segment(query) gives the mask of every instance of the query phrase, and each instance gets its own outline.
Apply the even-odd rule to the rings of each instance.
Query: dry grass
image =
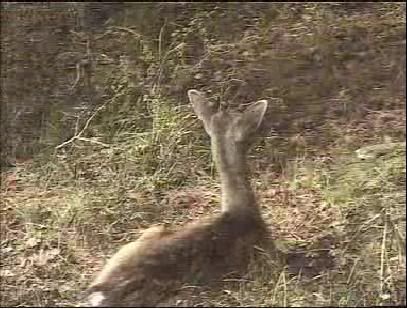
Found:
[[[272,231],[272,236],[282,253],[279,260],[260,251],[245,278],[212,287],[187,287],[165,305],[202,306],[359,306],[402,305],[405,298],[405,150],[369,161],[359,161],[354,154],[346,159],[334,158],[332,163],[320,160],[309,160],[293,163],[290,171],[278,178],[269,173],[259,174],[257,185],[264,215]],[[24,173],[32,169],[27,166],[25,170],[19,170],[17,187],[1,194],[3,203],[2,212],[2,306],[51,306],[74,305],[81,292],[106,258],[122,244],[137,237],[138,230],[157,222],[180,224],[217,209],[219,189],[215,183],[204,177],[195,185],[169,190],[159,197],[148,191],[130,190],[118,197],[117,188],[105,187],[101,181],[100,188],[76,186],[47,187],[46,183],[52,173],[45,174],[41,180]]]
[[[148,95],[130,83],[133,79],[117,68],[102,68],[97,78],[108,84],[114,84],[112,97],[89,124],[82,137],[51,155],[45,151],[42,158],[18,164],[14,170],[2,173],[1,203],[1,306],[72,306],[77,304],[81,293],[105,260],[123,244],[137,237],[140,230],[157,223],[180,224],[218,210],[219,188],[210,156],[208,138],[187,107],[179,104],[188,87],[199,87],[212,91],[215,99],[245,102],[265,97],[273,104],[265,130],[266,139],[252,152],[253,182],[261,201],[262,211],[272,231],[272,237],[281,252],[279,256],[270,256],[259,249],[247,275],[242,278],[208,287],[186,286],[164,305],[193,306],[360,306],[405,305],[405,150],[400,148],[363,161],[357,158],[354,151],[360,147],[405,139],[405,6],[388,4],[338,16],[324,7],[309,4],[297,18],[292,9],[283,7],[255,20],[235,37],[224,35],[222,9],[208,16],[199,11],[194,17],[195,22],[174,33],[165,56],[152,66],[162,75],[154,77]],[[122,46],[131,56],[134,48],[145,43],[113,31],[100,49],[108,54]],[[191,48],[194,39],[204,46],[203,50]],[[150,46],[143,46],[145,53],[153,53]],[[211,32],[205,32],[205,25],[211,25]],[[200,39],[193,36],[199,29]],[[267,131],[272,126],[278,133]]]

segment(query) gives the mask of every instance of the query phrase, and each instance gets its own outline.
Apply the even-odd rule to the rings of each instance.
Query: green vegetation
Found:
[[[405,65],[405,3],[338,4],[215,4],[144,4],[128,6],[95,34],[92,50],[98,60],[92,76],[92,85],[101,91],[96,107],[74,117],[67,116],[57,101],[49,104],[42,130],[32,148],[40,150],[32,160],[17,164],[14,170],[2,172],[1,209],[1,306],[75,306],[81,293],[106,259],[122,245],[136,238],[140,230],[158,223],[180,224],[218,210],[219,188],[211,158],[209,140],[188,104],[185,92],[192,87],[206,91],[212,99],[227,102],[232,109],[261,98],[269,100],[270,106],[263,132],[264,138],[251,153],[253,183],[277,247],[283,252],[281,259],[260,251],[246,276],[240,280],[225,282],[215,287],[185,287],[172,304],[198,306],[387,306],[406,305],[405,214]],[[83,34],[69,35],[68,53],[77,50],[85,54]],[[88,88],[82,76],[74,89],[78,96]],[[10,74],[4,85],[7,91],[15,76]],[[65,131],[72,133],[66,140]]]

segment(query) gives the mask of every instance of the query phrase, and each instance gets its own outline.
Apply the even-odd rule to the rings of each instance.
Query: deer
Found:
[[[256,246],[264,240],[268,232],[265,222],[262,218],[255,194],[251,186],[248,170],[247,153],[253,140],[261,125],[268,105],[265,99],[252,104],[242,113],[231,112],[208,100],[203,92],[191,88],[187,93],[189,100],[196,115],[203,123],[204,129],[210,138],[212,155],[221,182],[221,210],[217,213],[177,228],[153,226],[145,230],[138,239],[123,246],[106,264],[86,291],[88,305],[92,307],[132,307],[155,306],[176,289],[186,283],[204,283],[221,278],[228,274],[246,270],[249,263],[251,254]]]

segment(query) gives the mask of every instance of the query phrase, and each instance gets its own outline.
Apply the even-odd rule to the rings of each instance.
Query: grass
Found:
[[[281,254],[275,257],[259,249],[246,276],[207,287],[186,286],[165,305],[192,306],[303,306],[401,306],[406,304],[405,223],[405,144],[396,144],[377,153],[377,145],[401,142],[405,137],[405,36],[405,6],[388,3],[356,10],[309,4],[299,10],[282,5],[244,12],[219,5],[215,8],[183,10],[186,20],[168,21],[157,29],[156,24],[145,30],[160,36],[136,35],[130,22],[131,8],[119,31],[113,27],[103,42],[95,42],[94,49],[113,58],[118,49],[132,60],[134,66],[96,66],[95,83],[106,88],[107,99],[82,123],[79,119],[76,138],[56,150],[54,138],[61,132],[48,131],[50,139],[36,158],[17,164],[13,170],[2,172],[1,193],[1,306],[74,306],[94,275],[120,246],[138,237],[140,231],[154,224],[163,223],[178,225],[219,210],[219,186],[211,159],[208,137],[186,103],[186,89],[194,87],[209,91],[214,100],[245,103],[262,98],[269,99],[271,107],[266,117],[263,138],[250,153],[253,183],[273,239]],[[54,129],[58,131],[59,116],[56,112]],[[140,63],[149,65],[145,73]]]
[[[221,288],[201,287],[185,288],[172,304],[215,306],[363,306],[400,305],[405,302],[405,148],[402,144],[382,155],[362,160],[357,158],[356,152],[326,160],[314,157],[298,159],[279,176],[269,172],[254,171],[255,186],[261,199],[262,211],[270,227],[277,246],[285,255],[282,260],[260,252],[246,277],[240,280],[222,283]],[[53,178],[55,174],[62,175],[78,161],[69,162],[69,158],[63,156],[49,163],[48,168],[25,165],[19,166],[17,188],[3,189],[2,226],[2,306],[51,306],[74,305],[80,293],[103,263],[120,245],[137,237],[139,230],[159,222],[180,224],[217,209],[219,189],[215,179],[202,170],[195,170],[195,175],[184,175],[185,181],[165,183],[169,172],[160,174],[161,168],[146,176],[146,172],[134,174],[124,165],[114,174],[111,170],[113,161],[98,169],[100,175],[92,174],[92,164],[85,169],[90,173],[85,179],[78,168],[74,180],[68,185]],[[82,157],[82,164],[96,159],[92,152],[90,158]],[[104,152],[98,152],[97,161],[104,162]],[[129,150],[123,140],[121,156]],[[261,157],[262,146],[252,153]],[[132,154],[141,160],[145,155]],[[261,166],[261,158],[253,162]],[[202,161],[209,160],[207,154]]]

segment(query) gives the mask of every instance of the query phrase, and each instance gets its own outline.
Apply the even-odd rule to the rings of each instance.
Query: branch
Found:
[[[80,132],[76,134],[67,141],[55,147],[55,150],[61,149],[62,148],[80,138],[81,138],[81,136],[86,130],[89,127],[90,123],[92,120],[97,114],[100,111],[106,106],[109,101],[106,101],[104,104],[97,108],[93,114],[88,118],[84,126]]]

